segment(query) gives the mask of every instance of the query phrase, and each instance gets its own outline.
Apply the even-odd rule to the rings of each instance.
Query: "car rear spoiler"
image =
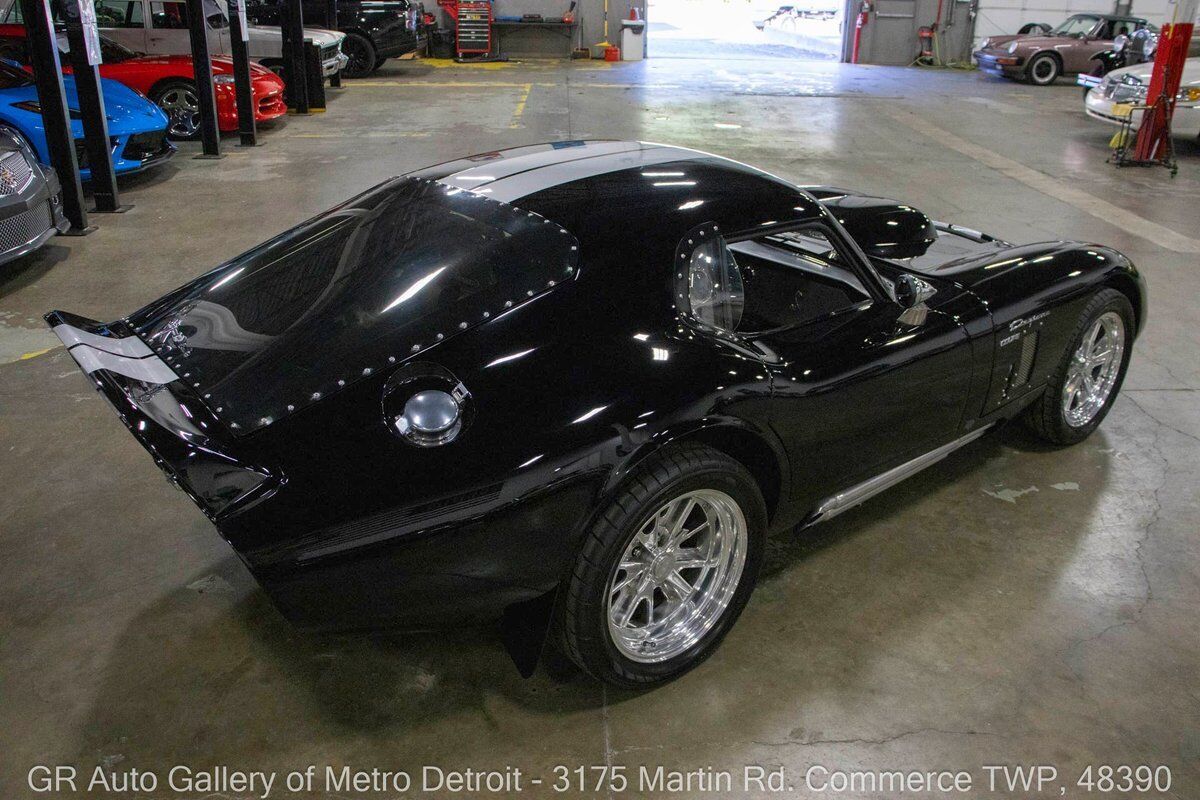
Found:
[[[212,521],[223,519],[272,495],[286,480],[279,471],[244,462],[232,453],[234,438],[187,383],[123,322],[103,323],[61,311],[52,311],[43,317],[81,369],[113,407],[129,431],[146,448],[172,483],[189,495]]]

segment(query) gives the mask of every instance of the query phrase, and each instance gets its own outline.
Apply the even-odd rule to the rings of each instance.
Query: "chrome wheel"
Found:
[[[178,138],[193,138],[200,129],[200,112],[197,94],[192,89],[180,86],[167,89],[159,98],[157,105],[169,116],[168,135]]]
[[[1062,395],[1062,409],[1065,420],[1071,427],[1082,427],[1090,423],[1105,406],[1120,375],[1125,345],[1125,327],[1121,316],[1112,310],[1099,317],[1086,332],[1069,365]]]
[[[746,519],[736,500],[721,491],[706,489],[688,492],[669,501],[649,517],[628,544],[609,582],[607,597],[607,620],[613,643],[626,658],[643,663],[663,662],[688,650],[717,624],[737,589],[745,564],[749,539]]]

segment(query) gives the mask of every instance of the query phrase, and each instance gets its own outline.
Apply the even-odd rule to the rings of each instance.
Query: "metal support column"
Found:
[[[301,0],[284,0],[281,6],[283,49],[283,54],[285,69],[285,101],[291,114],[306,115],[310,113],[309,108],[304,51],[304,26]]]
[[[65,0],[61,5],[61,15],[65,26],[69,47],[69,55],[85,137],[85,147],[90,174],[90,187],[95,205],[92,212],[117,213],[127,211],[129,207],[120,205],[112,158],[113,152],[108,130],[104,103],[97,66],[100,62],[99,40],[90,0]]]
[[[34,71],[37,93],[51,162],[60,180],[64,214],[71,226],[67,233],[71,235],[83,235],[94,230],[88,224],[67,104],[63,87],[60,62],[54,30],[46,0],[19,0],[29,42],[30,63]]]
[[[245,16],[244,0],[229,0],[230,34],[231,52],[234,70],[236,101],[240,145],[250,147],[258,145],[247,46],[248,36],[248,26]]]
[[[326,108],[323,71],[321,58],[320,47],[311,40],[305,40],[305,72],[308,106],[310,113],[324,112]]]
[[[337,17],[338,13],[337,8],[337,0],[326,0],[326,14],[325,27],[330,30],[337,31],[338,27]],[[341,70],[330,77],[330,88],[341,88]]]
[[[220,158],[220,146],[210,57],[207,36],[207,25],[203,0],[187,0],[186,4],[194,77],[200,112],[202,153],[198,158]]]

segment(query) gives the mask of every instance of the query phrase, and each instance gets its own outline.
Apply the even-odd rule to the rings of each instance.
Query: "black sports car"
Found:
[[[801,187],[733,161],[681,148],[631,142],[572,141],[483,154],[397,177],[257,247],[121,320],[104,325],[56,310],[46,318],[134,435],[214,523],[288,618],[322,628],[428,627],[501,617],[519,667],[530,670],[546,632],[586,671],[618,685],[645,685],[672,679],[708,656],[735,621],[753,589],[767,533],[831,518],[1018,415],[1050,443],[1078,443],[1096,428],[1112,405],[1146,314],[1144,281],[1126,257],[1104,246],[1060,241],[1017,246],[930,219],[905,204],[826,187]]]

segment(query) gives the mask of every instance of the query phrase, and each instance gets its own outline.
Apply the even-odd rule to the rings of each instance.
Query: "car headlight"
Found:
[[[424,448],[440,446],[454,441],[471,421],[474,411],[472,398],[466,387],[448,371],[436,364],[424,363],[411,363],[404,366],[391,376],[384,387],[383,406],[384,421],[391,431],[409,444]]]
[[[219,85],[227,85],[235,83],[235,77],[231,74],[223,74],[214,75],[213,80],[214,84]]]
[[[1200,86],[1195,87],[1185,87],[1181,88],[1177,96],[1177,101],[1188,102],[1195,102],[1200,101]]]
[[[1007,50],[1008,54],[1015,54],[1017,51],[1019,45],[1018,41],[1015,40],[1009,44]]]

